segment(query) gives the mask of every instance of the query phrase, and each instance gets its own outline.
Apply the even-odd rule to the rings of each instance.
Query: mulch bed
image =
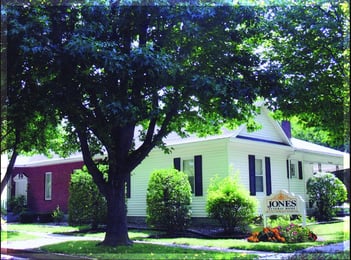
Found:
[[[219,239],[246,239],[251,234],[242,232],[228,233],[224,232],[221,228],[215,229],[199,229],[191,228],[193,229],[188,229],[182,232],[168,233],[161,232],[158,234],[151,235],[150,238],[174,238],[183,237],[198,238]]]

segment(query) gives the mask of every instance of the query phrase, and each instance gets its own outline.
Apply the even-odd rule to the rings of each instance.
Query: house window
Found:
[[[263,163],[262,159],[255,159],[255,180],[256,192],[263,192],[264,190],[263,170]]]
[[[186,159],[188,160],[183,160],[183,172],[187,174],[188,175],[188,179],[190,184],[192,193],[194,193],[195,187],[195,178],[194,163],[194,159]]]
[[[52,173],[50,172],[46,172],[45,175],[45,200],[51,200],[52,198]]]
[[[263,159],[258,159],[253,155],[248,155],[249,177],[249,184],[250,194],[251,196],[255,196],[257,192],[264,192],[265,189],[265,191],[267,196],[268,196],[272,193],[271,172],[271,161],[270,157],[266,156],[263,162]]]
[[[297,163],[295,161],[291,161],[290,164],[290,178],[297,178]]]
[[[197,155],[190,159],[182,159],[178,157],[173,159],[174,168],[180,171],[181,170],[188,175],[190,184],[191,185],[192,193],[196,196],[203,196],[203,184],[202,177],[203,173],[202,164],[202,157],[201,155]]]

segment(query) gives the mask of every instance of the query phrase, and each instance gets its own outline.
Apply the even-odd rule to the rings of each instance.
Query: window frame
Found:
[[[44,200],[47,201],[51,201],[52,199],[52,178],[52,172],[45,172],[44,179]]]
[[[289,173],[290,179],[297,179],[298,177],[298,161],[296,160],[290,160],[289,167]]]
[[[265,191],[265,170],[264,161],[263,159],[259,157],[260,158],[255,157],[255,192],[258,193],[264,193]],[[259,176],[262,180],[262,190],[258,190],[257,179]],[[260,172],[261,170],[260,174],[258,174],[257,167],[258,163],[256,162],[260,161],[261,166]]]
[[[196,186],[195,179],[195,160],[196,159],[188,157],[190,158],[181,159],[181,171],[185,173],[188,177],[189,182],[191,187],[191,193],[194,194],[195,194],[195,184]],[[186,162],[188,161],[192,162],[192,171],[190,176],[189,173],[190,172],[185,171],[185,162]]]

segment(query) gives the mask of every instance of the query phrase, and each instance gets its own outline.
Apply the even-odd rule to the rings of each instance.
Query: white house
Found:
[[[307,210],[310,206],[308,196],[306,192],[306,183],[316,170],[342,169],[345,153],[332,149],[293,138],[289,132],[289,124],[284,128],[280,124],[272,119],[267,109],[262,107],[261,112],[255,120],[263,126],[260,130],[249,133],[244,125],[233,131],[224,130],[222,134],[203,138],[193,136],[183,139],[175,135],[169,136],[166,141],[167,146],[172,147],[174,151],[170,154],[165,154],[159,149],[154,149],[146,159],[133,171],[130,184],[131,196],[128,200],[128,216],[146,216],[146,192],[150,173],[155,169],[175,167],[187,173],[193,189],[193,200],[192,205],[193,217],[206,217],[205,205],[207,191],[211,178],[215,176],[223,177],[235,173],[239,174],[241,182],[250,192],[251,196],[255,196],[260,202],[265,196],[282,189],[287,190],[301,196],[306,201]],[[260,208],[257,213],[260,214]]]

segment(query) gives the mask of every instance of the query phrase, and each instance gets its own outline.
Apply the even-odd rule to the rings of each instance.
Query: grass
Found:
[[[83,230],[88,228],[88,226],[80,226],[74,227],[70,226],[58,225],[35,224],[7,224],[2,227],[6,230],[7,229],[14,231],[36,232],[41,233],[56,233],[73,232]]]
[[[294,255],[291,257],[289,257],[289,260],[322,260],[320,259],[327,260],[349,260],[350,258],[350,256],[349,252],[344,252],[340,253],[335,253],[331,254],[327,253],[320,253],[308,254],[306,253],[302,254],[298,254]]]
[[[217,251],[200,250],[180,248],[181,247],[169,247],[160,245],[136,243],[132,246],[124,246],[114,247],[96,246],[97,241],[75,241],[73,242],[68,242],[42,247],[42,250],[51,252],[90,257],[97,259],[253,259],[257,256],[250,254],[221,252]]]
[[[7,227],[12,231],[7,233],[7,239],[20,239],[28,234],[22,232],[60,233],[73,235],[96,237],[95,241],[75,241],[46,246],[41,248],[44,251],[77,255],[91,256],[98,259],[252,259],[256,256],[245,254],[193,249],[141,243],[136,243],[131,247],[119,247],[115,248],[99,246],[95,245],[104,238],[104,233],[77,232],[87,227],[54,226],[31,224],[12,224]],[[292,252],[309,247],[341,242],[350,238],[349,224],[349,220],[344,222],[321,224],[312,224],[308,226],[319,238],[317,242],[312,242],[291,244],[267,242],[251,243],[247,242],[246,239],[209,239],[187,238],[174,238],[170,239],[164,238],[148,238],[150,234],[155,233],[150,231],[137,231],[131,230],[128,235],[133,241],[156,242],[183,245],[187,245],[224,248],[229,249],[256,250],[261,251],[284,252]],[[319,259],[349,259],[348,252],[344,253],[332,254],[312,254],[318,258],[312,258],[311,254],[300,255],[300,258],[290,258],[293,259],[304,259],[308,260]],[[1,240],[3,241],[3,230]],[[262,227],[255,227],[258,229]]]
[[[27,240],[29,240],[37,238],[38,236],[26,233],[23,233],[15,231],[1,231],[1,242],[10,241]]]
[[[292,252],[303,249],[308,247],[324,245],[341,242],[350,239],[349,222],[349,218],[348,221],[326,224],[313,224],[308,226],[319,238],[319,240],[315,242],[295,243],[280,243],[268,242],[250,243],[245,240],[233,239],[212,239],[178,238],[174,238],[170,239],[166,238],[158,239],[147,239],[147,241],[168,243],[188,245],[198,245],[212,247],[219,247],[231,249],[257,250],[261,251],[284,252]],[[254,231],[262,230],[263,226],[254,227]]]

